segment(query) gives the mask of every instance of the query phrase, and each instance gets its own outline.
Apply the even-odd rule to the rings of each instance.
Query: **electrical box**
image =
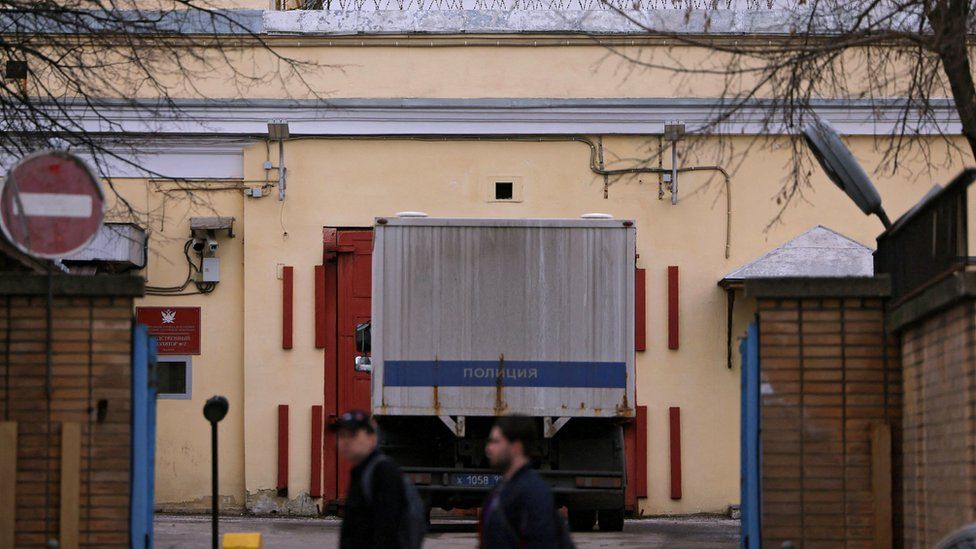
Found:
[[[202,282],[220,282],[220,267],[219,258],[213,257],[205,257],[202,261]]]

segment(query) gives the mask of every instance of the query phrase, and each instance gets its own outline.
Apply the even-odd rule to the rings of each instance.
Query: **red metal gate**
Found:
[[[356,354],[355,341],[355,325],[369,319],[371,312],[371,276],[372,230],[366,229],[351,230],[326,228],[324,232],[324,251],[323,334],[325,351],[324,378],[324,410],[326,422],[331,422],[337,414],[350,409],[368,410],[370,405],[370,374],[355,371],[353,365]],[[324,495],[325,502],[340,502],[347,494],[349,465],[338,456],[334,434],[326,431],[322,455]]]

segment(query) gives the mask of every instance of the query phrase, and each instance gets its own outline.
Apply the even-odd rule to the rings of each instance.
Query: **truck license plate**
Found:
[[[501,479],[501,475],[493,474],[465,473],[453,474],[452,484],[456,486],[473,487],[479,487],[490,488],[495,486]]]

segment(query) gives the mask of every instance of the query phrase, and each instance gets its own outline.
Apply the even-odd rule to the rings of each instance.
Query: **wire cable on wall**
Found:
[[[183,283],[177,286],[146,286],[145,290],[147,295],[163,295],[170,296],[210,294],[216,289],[216,282],[201,282],[194,279],[194,272],[198,273],[202,273],[201,267],[194,263],[193,259],[190,254],[190,249],[195,240],[191,238],[186,241],[183,248],[183,253],[187,263],[187,274]],[[192,282],[197,289],[194,291],[186,291]]]

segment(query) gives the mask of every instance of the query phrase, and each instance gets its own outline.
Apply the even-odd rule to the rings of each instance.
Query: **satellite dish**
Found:
[[[812,152],[825,172],[835,184],[849,196],[866,215],[874,214],[878,216],[886,229],[890,227],[891,223],[882,207],[880,196],[868,176],[849,150],[844,144],[832,126],[826,122],[814,117],[814,121],[803,128],[803,135]]]

